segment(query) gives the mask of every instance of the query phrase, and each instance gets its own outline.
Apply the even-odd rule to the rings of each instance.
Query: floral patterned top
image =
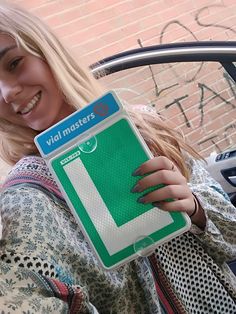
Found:
[[[0,206],[3,228],[2,238],[0,242],[0,305],[1,313],[111,313],[137,314],[184,313],[213,313],[218,314],[227,313],[236,314],[236,279],[225,262],[236,258],[236,210],[219,185],[209,175],[199,161],[187,160],[189,166],[192,170],[192,176],[189,185],[206,212],[207,224],[204,232],[193,225],[190,231],[158,247],[150,257],[139,258],[115,270],[107,271],[101,267],[64,200],[42,157],[28,156],[18,162],[9,174],[1,192]]]

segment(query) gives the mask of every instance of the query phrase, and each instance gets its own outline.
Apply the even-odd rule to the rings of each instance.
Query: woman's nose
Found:
[[[18,83],[2,82],[2,84],[0,84],[0,93],[5,102],[9,104],[15,101],[21,92],[22,91],[22,87]]]

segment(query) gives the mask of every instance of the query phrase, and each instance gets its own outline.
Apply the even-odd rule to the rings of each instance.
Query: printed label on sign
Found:
[[[109,93],[82,109],[76,112],[35,137],[35,142],[42,156],[46,157],[73,139],[83,134],[97,125],[101,122],[107,119],[112,116],[120,110],[121,104],[117,100],[112,93]]]

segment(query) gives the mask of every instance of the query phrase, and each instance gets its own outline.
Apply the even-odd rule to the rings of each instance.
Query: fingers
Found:
[[[176,171],[178,170],[176,166],[174,165],[172,161],[170,161],[167,157],[163,156],[159,156],[149,160],[142,164],[139,168],[134,171],[133,175],[141,176],[142,175],[156,171],[161,170],[167,170]]]
[[[181,173],[168,170],[160,170],[158,171],[153,173],[139,180],[136,185],[135,185],[131,191],[134,192],[141,192],[147,189],[147,188],[155,186],[161,184],[169,185],[173,185],[186,184],[186,180],[185,177],[183,177]]]
[[[183,185],[187,183],[186,179],[174,165],[172,161],[165,157],[160,156],[152,159],[144,163],[136,170],[135,175],[146,175],[137,181],[136,185],[132,188],[131,192],[141,192],[151,187],[162,184],[167,185]]]
[[[160,156],[147,161],[140,166],[133,174],[135,176],[143,176],[137,182],[135,186],[130,190],[135,193],[140,193],[145,192],[136,200],[140,203],[145,204],[151,203],[155,206],[167,211],[175,211],[192,212],[195,205],[192,193],[188,186],[186,178],[182,175],[178,168],[173,164],[173,162],[166,157]]]
[[[165,211],[173,212],[176,211],[186,212],[188,214],[192,213],[194,206],[193,201],[189,198],[190,199],[175,200],[177,201],[167,202],[153,203],[153,206],[155,206]]]
[[[168,185],[170,186],[165,186],[154,191],[141,196],[137,201],[144,204],[148,203],[152,203],[165,201],[167,199],[180,200],[187,199],[191,197],[191,193],[188,188],[186,188],[180,185]]]

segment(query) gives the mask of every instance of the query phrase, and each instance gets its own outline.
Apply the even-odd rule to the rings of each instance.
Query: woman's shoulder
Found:
[[[41,177],[46,177],[51,176],[51,175],[44,159],[38,156],[27,156],[22,158],[12,167],[12,168],[8,174],[5,181],[4,185],[8,184],[16,179],[20,180],[21,179],[23,183],[25,179],[26,182],[27,181],[31,179],[38,179]]]
[[[9,172],[11,173],[20,169],[29,169],[31,168],[36,170],[37,169],[41,167],[45,167],[46,166],[46,162],[45,161],[42,157],[35,155],[29,155],[23,157],[13,166],[11,171]]]
[[[61,194],[55,181],[45,161],[42,157],[38,156],[26,156],[19,160],[13,167],[8,174],[2,186],[3,191],[8,188],[30,184],[30,185],[39,186],[43,188],[56,194],[61,197]]]

